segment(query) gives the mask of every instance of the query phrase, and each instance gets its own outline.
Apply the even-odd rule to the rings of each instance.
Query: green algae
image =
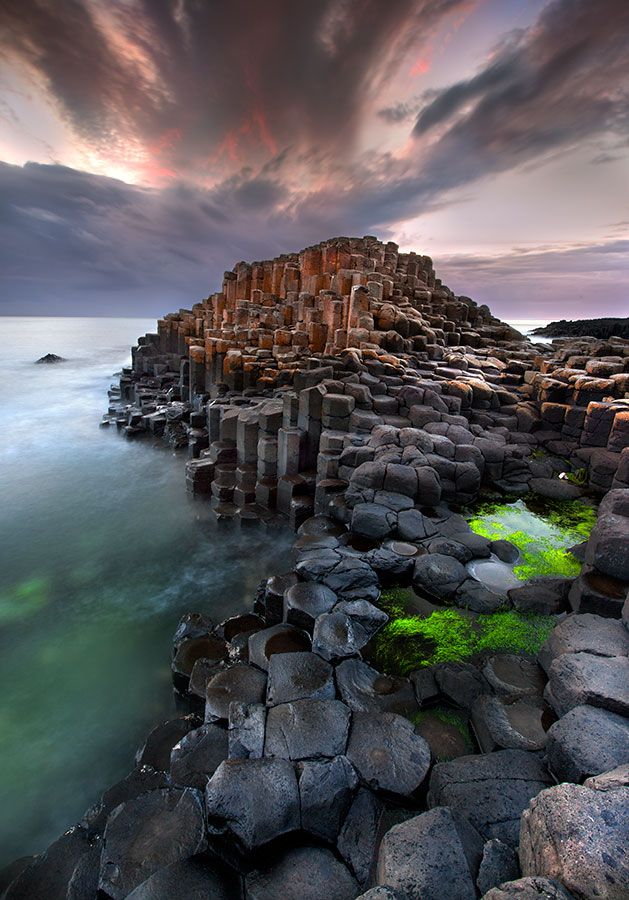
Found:
[[[378,603],[390,616],[390,621],[374,640],[371,650],[372,659],[377,668],[389,674],[406,675],[417,669],[441,663],[463,661],[484,650],[498,650],[508,652],[536,654],[556,624],[554,617],[522,613],[512,610],[483,615],[473,616],[454,609],[437,610],[424,617],[404,612],[403,603],[409,591],[384,591]]]
[[[502,539],[507,540],[516,546],[520,552],[520,559],[514,569],[514,574],[522,581],[538,576],[552,576],[575,577],[579,574],[581,566],[577,559],[569,552],[568,548],[587,539],[596,521],[596,512],[593,507],[580,501],[541,501],[537,497],[510,503],[490,503],[477,508],[468,523],[473,532],[493,540]]]

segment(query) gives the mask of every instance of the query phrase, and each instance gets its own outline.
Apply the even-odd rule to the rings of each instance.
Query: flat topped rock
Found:
[[[541,876],[530,876],[503,883],[484,894],[482,900],[574,900],[574,896],[567,891],[561,883],[555,880]]]
[[[421,785],[429,770],[431,757],[428,745],[424,739],[417,734],[411,722],[401,716],[389,713],[365,713],[357,712],[353,714],[347,750],[347,755],[363,779],[372,789],[404,796],[410,795]]]
[[[366,712],[372,710],[378,712],[390,712],[408,716],[417,711],[418,707],[413,686],[409,679],[382,674],[361,660],[349,659],[339,664],[335,671],[336,682],[342,699],[354,711]]]
[[[542,695],[546,681],[543,671],[534,659],[514,654],[496,654],[486,661],[483,670],[483,674],[496,693],[508,697],[513,697]]]
[[[209,781],[206,790],[206,805],[208,830],[211,835],[225,835],[236,839],[243,849],[249,852],[282,835],[298,830],[300,826],[300,805],[297,779],[292,763],[282,759],[257,759],[229,760],[223,762]]]
[[[548,672],[553,660],[562,654],[586,652],[605,657],[622,656],[629,656],[629,633],[621,621],[587,613],[576,615],[570,615],[557,625],[540,650],[538,657],[540,665]]]
[[[171,789],[156,790],[133,799],[117,807],[109,817],[103,841],[99,886],[107,895],[117,900],[127,897],[131,891],[162,867],[197,854],[205,850],[206,842],[202,796],[199,791],[188,788],[183,790]]]
[[[479,834],[464,820],[448,808],[438,808],[396,825],[387,832],[382,841],[378,857],[377,876],[378,882],[400,890],[403,896],[422,898],[446,897],[450,900],[471,900],[476,896],[475,879],[482,854],[483,842]]]
[[[462,757],[449,762],[437,764],[432,771],[427,799],[429,807],[448,806],[468,819],[486,840],[497,838],[513,847],[517,845],[521,812],[528,806],[529,801],[552,782],[551,777],[537,754],[525,751],[508,749],[487,754]]]
[[[548,767],[558,781],[582,782],[586,778],[604,773],[624,764],[629,764],[629,719],[609,711],[586,705],[574,707],[548,730],[548,741],[546,750]]]
[[[218,766],[228,756],[228,739],[227,730],[213,724],[205,724],[184,736],[171,750],[170,771],[174,784],[203,789]]]
[[[288,851],[278,859],[274,860],[263,869],[254,871],[247,875],[245,881],[247,900],[322,900],[354,900],[359,889],[358,884],[345,866],[329,850],[318,847],[299,847]]]
[[[241,880],[236,874],[214,861],[192,859],[188,859],[161,868],[128,895],[128,900],[195,900],[233,900],[242,896]]]
[[[573,708],[585,704],[602,708],[625,715],[629,715],[629,659],[625,657],[604,657],[589,653],[581,652],[564,654],[553,661],[548,673],[549,679],[544,696],[560,717]]]
[[[336,695],[333,667],[318,655],[307,651],[300,651],[290,653],[274,654],[269,661],[267,692],[267,704],[271,706],[303,699],[334,699]]]
[[[267,715],[265,745],[265,756],[296,760],[323,757],[332,757],[344,754],[346,748],[350,722],[351,712],[345,704],[336,700],[312,700],[306,699],[283,704],[271,708]]]
[[[264,702],[266,691],[266,674],[256,667],[242,663],[233,666],[218,673],[207,683],[205,717],[208,722],[218,719],[227,719],[229,715],[229,707],[231,702],[252,703],[259,703]]]

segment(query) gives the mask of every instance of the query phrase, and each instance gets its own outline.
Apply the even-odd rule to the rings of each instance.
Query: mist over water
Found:
[[[170,640],[180,615],[187,610],[205,611],[217,621],[248,608],[260,577],[287,570],[290,539],[213,530],[204,505],[187,500],[182,457],[143,441],[128,442],[114,429],[99,429],[113,373],[130,362],[130,345],[155,326],[154,320],[94,318],[0,318],[0,561],[0,866],[17,856],[40,851],[76,821],[105,788],[131,771],[136,748],[153,724],[175,714],[170,683]],[[34,361],[49,352],[68,358],[57,365],[34,365]]]

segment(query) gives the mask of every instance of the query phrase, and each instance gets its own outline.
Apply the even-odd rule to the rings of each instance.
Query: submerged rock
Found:
[[[61,362],[66,361],[66,359],[53,353],[49,353],[36,360],[36,364],[55,364]]]

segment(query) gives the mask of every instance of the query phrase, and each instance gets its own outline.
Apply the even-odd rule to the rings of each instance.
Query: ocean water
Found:
[[[552,338],[534,335],[531,333],[534,329],[547,325],[550,320],[534,320],[530,319],[518,320],[507,319],[508,324],[520,331],[524,336],[529,337],[532,341],[540,343],[552,343]]]
[[[170,639],[182,612],[199,609],[218,620],[248,608],[260,577],[287,570],[290,537],[242,536],[213,529],[205,506],[186,498],[182,457],[144,442],[128,442],[114,429],[98,428],[114,373],[130,361],[130,347],[139,335],[155,328],[153,320],[93,318],[0,318],[2,353],[0,360],[0,731],[0,865],[20,855],[38,852],[75,822],[105,788],[131,771],[136,747],[155,723],[175,715],[169,669]],[[57,365],[34,365],[34,361],[50,351],[68,359]]]

